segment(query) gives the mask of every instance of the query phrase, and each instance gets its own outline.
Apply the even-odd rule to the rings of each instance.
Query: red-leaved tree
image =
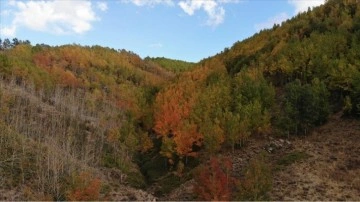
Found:
[[[212,157],[209,162],[205,165],[201,166],[197,171],[198,172],[195,176],[195,181],[196,183],[194,187],[194,191],[198,196],[199,200],[214,201],[227,201],[231,199],[232,191],[235,184],[235,178],[231,177],[232,167],[232,161],[228,158],[224,158]]]

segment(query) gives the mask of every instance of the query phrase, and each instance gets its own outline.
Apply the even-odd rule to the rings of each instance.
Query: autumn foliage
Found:
[[[214,201],[227,201],[231,200],[232,190],[235,183],[234,179],[231,175],[232,169],[232,161],[228,158],[222,158],[212,157],[208,163],[202,166],[198,169],[198,173],[195,175],[195,179],[196,183],[194,186],[194,191],[198,196],[199,200]]]
[[[182,85],[173,86],[169,88],[165,91],[160,92],[157,96],[156,101],[156,108],[154,116],[155,120],[155,124],[154,129],[159,135],[161,137],[168,136],[170,132],[173,137],[176,147],[176,151],[178,155],[185,156],[193,156],[196,154],[192,151],[192,147],[194,144],[199,145],[201,144],[202,134],[199,133],[197,125],[189,121],[190,114],[194,105],[195,100],[196,96],[195,91],[190,89],[195,86],[183,83]],[[170,155],[165,154],[166,157]]]
[[[97,178],[93,178],[88,172],[84,172],[82,173],[81,173],[77,176],[75,178],[72,190],[68,193],[67,198],[68,200],[73,201],[90,201],[99,200],[100,191],[101,185],[101,180]]]

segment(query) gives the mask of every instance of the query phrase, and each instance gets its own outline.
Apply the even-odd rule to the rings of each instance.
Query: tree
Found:
[[[272,85],[267,82],[263,76],[261,71],[257,69],[244,69],[235,77],[233,85],[233,97],[232,108],[234,112],[240,116],[241,122],[246,125],[248,125],[249,131],[251,133],[263,133],[265,134],[270,132],[270,116],[268,112],[274,104],[275,96],[275,91]]]
[[[317,78],[312,81],[312,84],[308,84],[302,85],[299,79],[286,85],[285,90],[284,107],[282,119],[282,126],[288,134],[290,132],[297,134],[302,133],[306,134],[309,129],[314,126],[322,124],[326,121],[329,114],[329,93],[324,83]]]
[[[6,50],[12,48],[12,45],[9,39],[6,38],[6,40],[5,38],[2,45],[3,49],[5,49]]]
[[[234,152],[236,143],[237,144],[242,145],[242,142],[244,142],[250,134],[248,126],[249,125],[247,120],[241,120],[239,114],[235,114],[231,112],[225,112],[225,131],[228,144],[231,146],[233,152]]]
[[[16,46],[20,44],[22,42],[20,41],[16,38],[13,38],[12,41],[13,41],[12,46]]]
[[[155,122],[154,130],[157,132],[159,137],[169,136],[168,135],[171,130],[176,147],[176,151],[178,155],[183,156],[195,156],[196,154],[192,149],[194,144],[200,146],[203,135],[199,132],[198,127],[190,118],[190,114],[193,108],[196,97],[193,86],[190,81],[189,83],[184,83],[181,85],[171,86],[158,94],[156,98],[154,118]]]
[[[218,152],[226,138],[225,130],[226,130],[225,124],[226,120],[225,119],[224,112],[229,110],[231,99],[231,92],[230,79],[225,73],[225,69],[213,70],[209,72],[207,77],[204,81],[203,85],[199,84],[202,88],[198,99],[193,109],[192,117],[197,125],[199,126],[199,130],[204,137],[204,147],[207,152],[212,153]]]
[[[231,200],[232,192],[235,180],[231,175],[232,169],[232,163],[229,158],[225,158],[211,157],[208,163],[199,167],[195,176],[195,180],[194,191],[198,196],[198,200],[215,201],[227,201]]]

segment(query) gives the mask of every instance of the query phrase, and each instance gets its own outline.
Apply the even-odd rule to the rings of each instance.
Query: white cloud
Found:
[[[244,0],[219,0],[217,1],[221,4],[232,3],[239,3]]]
[[[225,13],[225,12],[224,8],[220,5],[221,3],[214,0],[188,0],[184,1],[180,1],[178,4],[183,10],[186,13],[191,16],[195,13],[195,11],[203,9],[207,14],[208,16],[207,25],[214,26],[216,26],[220,24],[224,21]]]
[[[6,36],[15,35],[16,31],[19,27],[25,27],[32,30],[52,33],[57,34],[67,34],[72,33],[81,34],[90,30],[92,26],[91,22],[98,20],[96,15],[92,8],[91,2],[86,0],[78,0],[74,1],[72,0],[30,1],[19,1],[11,0],[8,4],[14,8],[14,18],[12,21],[11,25],[3,26],[1,29],[1,34]]]
[[[108,8],[107,3],[105,2],[97,2],[97,7],[102,11],[106,11]]]
[[[132,3],[136,5],[137,6],[154,6],[160,4],[171,6],[173,6],[174,5],[173,0],[121,0],[121,2],[128,3]]]
[[[273,27],[274,24],[280,24],[284,21],[290,17],[287,13],[281,13],[277,15],[271,18],[270,18],[266,21],[261,23],[255,24],[254,29],[255,27],[256,31],[260,31],[260,30]]]
[[[325,0],[288,0],[288,3],[292,4],[295,8],[295,14],[298,14],[296,13],[307,11],[308,7],[310,7],[310,8],[318,6],[325,3]]]
[[[206,24],[210,26],[216,26],[220,24],[224,21],[225,14],[225,10],[222,5],[225,4],[242,2],[244,0],[179,0],[174,0],[179,2],[177,4],[185,13],[191,16],[198,10],[204,10],[208,17]],[[150,6],[152,7],[160,4],[169,6],[173,6],[175,5],[173,0],[120,0],[121,3],[132,3],[137,6]]]
[[[162,48],[163,46],[163,44],[159,43],[153,43],[155,44],[150,44],[149,47],[152,48]]]
[[[5,37],[11,37],[9,38],[15,37],[16,29],[16,27],[14,26],[10,26],[8,27],[0,27],[0,36],[1,36],[0,38],[4,36]]]

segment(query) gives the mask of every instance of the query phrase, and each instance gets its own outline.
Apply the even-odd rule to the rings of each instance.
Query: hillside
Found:
[[[360,5],[357,0],[340,1],[328,0],[325,5],[309,10],[267,30],[263,30],[246,40],[237,42],[231,47],[196,64],[163,58],[141,58],[133,52],[94,46],[67,45],[53,47],[43,44],[32,45],[27,41],[5,39],[1,44],[0,59],[0,138],[0,200],[150,200],[155,199],[171,200],[359,200],[359,158],[354,154],[359,153],[360,79]]]
[[[268,199],[271,188],[271,162],[255,153],[251,155],[250,165],[243,164],[243,169],[234,173],[233,180],[237,182],[232,188],[229,184],[231,180],[226,181],[228,185],[224,187],[222,175],[228,176],[230,169],[219,165],[224,165],[227,160],[221,157],[224,152],[231,151],[227,157],[233,160],[231,153],[236,153],[239,148],[251,152],[252,148],[247,146],[255,137],[257,141],[271,137],[292,138],[310,135],[319,127],[326,123],[333,113],[342,113],[344,117],[359,118],[359,111],[360,29],[359,25],[360,13],[358,1],[328,1],[325,5],[300,14],[279,25],[274,25],[272,29],[264,30],[241,42],[237,42],[230,48],[225,48],[223,52],[203,60],[191,71],[180,75],[179,79],[163,89],[158,93],[155,101],[154,130],[162,139],[163,145],[160,152],[173,166],[174,172],[181,172],[192,166],[186,166],[188,159],[200,159],[200,166],[196,169],[208,176],[219,172],[218,177],[215,181],[209,183],[204,176],[195,177],[195,185],[191,192],[196,195],[177,194],[181,200],[189,199],[216,200],[261,200]],[[277,196],[287,194],[274,187],[279,192]],[[319,164],[320,170],[328,165]],[[297,196],[291,199],[305,200]],[[353,194],[349,199],[356,200]],[[215,193],[210,196],[205,193]],[[164,200],[168,199],[165,193]],[[320,200],[326,199],[314,197]],[[220,194],[223,198],[219,199]]]
[[[117,51],[101,47],[83,47],[76,45],[53,47],[42,45],[33,46],[28,43],[14,39],[12,43],[6,39],[1,47],[0,58],[0,111],[1,141],[0,174],[2,180],[0,184],[1,195],[0,200],[77,199],[97,199],[100,194],[103,199],[121,200],[109,194],[120,195],[126,200],[129,195],[136,196],[135,191],[127,191],[131,188],[122,189],[113,194],[115,187],[129,185],[138,188],[144,186],[144,180],[137,166],[132,159],[134,154],[146,148],[149,141],[147,132],[151,126],[151,108],[153,96],[164,84],[172,79],[174,75],[153,63],[147,63],[135,54],[124,50]],[[87,196],[80,191],[82,186],[96,186],[88,188],[96,195]],[[111,179],[111,175],[119,175],[120,179]],[[141,197],[137,200],[149,199]],[[104,192],[103,187],[109,187]]]
[[[360,135],[360,120],[347,119],[341,118],[341,112],[330,116],[328,123],[316,129],[310,134],[306,136],[297,137],[293,137],[286,139],[280,137],[256,138],[251,139],[243,149],[238,150],[234,153],[230,152],[224,155],[228,156],[232,159],[234,166],[234,176],[242,172],[250,160],[259,154],[264,153],[269,160],[269,165],[272,169],[272,188],[269,193],[268,200],[277,201],[293,201],[304,200],[308,201],[323,200],[343,200],[350,201],[359,199],[360,181],[359,157],[357,154],[359,151],[358,139]],[[160,200],[188,200],[194,198],[193,188],[195,185],[193,180],[190,180],[165,196]],[[268,152],[271,147],[273,152]]]
[[[188,62],[179,60],[175,60],[162,57],[158,57],[154,58],[147,57],[143,60],[147,61],[151,61],[159,65],[163,68],[167,70],[175,73],[179,73],[190,70],[195,66],[195,63]]]

